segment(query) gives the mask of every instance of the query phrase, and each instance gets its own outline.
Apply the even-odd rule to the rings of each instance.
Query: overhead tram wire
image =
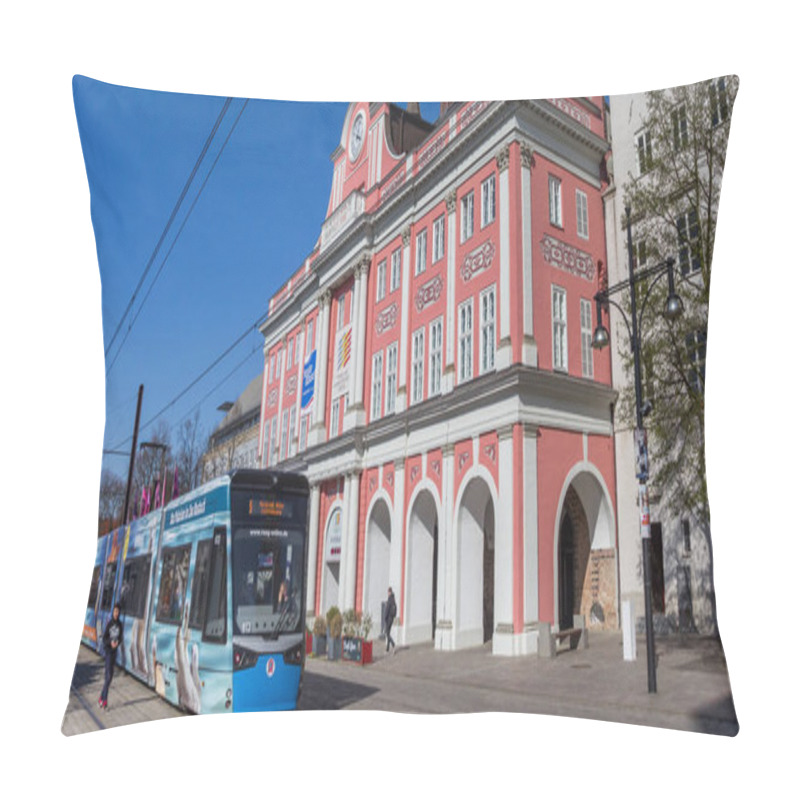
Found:
[[[263,314],[252,324],[221,354],[199,375],[179,393],[165,406],[156,414],[141,426],[140,430],[143,431],[174,405],[179,400],[198,383],[215,367],[239,344],[251,333],[257,330],[266,318],[267,314]],[[115,445],[113,449],[118,449],[122,447],[130,441],[132,437],[128,436],[125,440]]]
[[[157,272],[136,312],[114,357],[108,366],[106,372],[107,377],[115,363],[133,327],[160,275],[185,226],[192,214],[194,209],[234,131],[249,101],[246,99],[224,141],[201,185],[169,248],[162,261]]]
[[[107,356],[131,309],[149,271],[152,266],[184,199],[193,180],[207,152],[233,99],[229,97],[224,100],[223,106],[211,130],[177,201],[145,268],[122,316],[105,350],[105,356]]]

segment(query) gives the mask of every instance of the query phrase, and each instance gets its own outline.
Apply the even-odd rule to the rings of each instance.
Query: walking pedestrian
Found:
[[[113,671],[116,660],[117,651],[123,639],[123,624],[120,618],[120,604],[116,603],[113,608],[112,615],[107,623],[103,637],[105,664],[105,672],[104,683],[98,703],[101,708],[108,708],[107,702],[108,692],[113,675]]]
[[[388,589],[388,599],[385,608],[385,615],[384,619],[386,631],[386,635],[387,641],[386,650],[387,654],[391,648],[396,651],[396,646],[394,641],[391,636],[391,628],[397,613],[397,608],[394,595],[391,586]]]

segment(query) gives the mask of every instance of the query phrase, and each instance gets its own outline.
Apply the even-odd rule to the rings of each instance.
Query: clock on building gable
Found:
[[[366,126],[366,115],[362,108],[356,115],[351,127],[348,150],[349,159],[352,163],[358,158],[362,150],[365,136]]]

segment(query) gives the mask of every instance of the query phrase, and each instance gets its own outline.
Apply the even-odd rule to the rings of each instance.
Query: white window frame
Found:
[[[587,194],[580,189],[576,189],[576,226],[577,234],[580,238],[589,239],[588,201]]]
[[[432,264],[437,262],[444,257],[445,243],[445,216],[443,215],[434,220],[432,232],[433,236],[432,247]]]
[[[496,340],[496,293],[495,286],[493,285],[481,292],[479,303],[480,316],[479,367],[479,374],[483,374],[494,370],[495,366]]]
[[[402,249],[399,247],[391,253],[391,268],[390,291],[392,292],[396,290],[400,287],[402,268]]]
[[[581,342],[582,374],[584,378],[594,378],[593,372],[592,323],[592,310],[591,301],[581,297],[580,304],[581,328]]]
[[[548,184],[549,198],[549,220],[551,224],[560,228],[564,227],[563,226],[561,187],[561,180],[555,176],[550,175]]]
[[[568,367],[567,310],[566,305],[566,289],[553,285],[551,291],[552,344],[553,371],[568,372]]]
[[[337,331],[341,330],[345,324],[344,320],[345,314],[345,303],[346,293],[343,293],[339,298],[337,302]]]
[[[269,466],[270,462],[270,435],[271,421],[267,420],[264,424],[263,438],[264,437],[262,456],[262,460],[265,466]]]
[[[424,229],[416,234],[415,261],[415,276],[421,274],[426,271],[427,248],[427,229]]]
[[[671,113],[671,118],[673,146],[676,153],[688,145],[688,121],[686,105],[682,103],[674,108]]]
[[[339,433],[339,423],[340,397],[336,397],[333,401],[331,407],[330,434],[331,439],[335,438]]]
[[[428,393],[429,397],[441,394],[442,361],[442,347],[443,321],[441,317],[432,322],[430,326],[429,339],[429,366]]]
[[[728,101],[724,77],[720,77],[709,82],[709,90],[712,126],[716,127],[724,122],[729,117],[729,113]]]
[[[268,379],[267,384],[271,383],[274,378],[275,364],[275,356],[273,353],[270,357],[269,362],[268,375]]]
[[[383,359],[383,351],[380,351],[373,355],[372,364],[372,379],[371,402],[371,420],[381,419],[382,412]]]
[[[472,297],[458,306],[458,324],[459,338],[458,342],[459,364],[459,383],[470,380],[473,374],[472,366],[473,354],[473,344],[472,340],[473,328],[473,306]]]
[[[307,446],[308,423],[310,418],[310,414],[307,413],[301,414],[299,436],[299,453],[305,450]]]
[[[277,414],[272,418],[271,431],[271,438],[270,436],[271,446],[270,463],[277,463],[277,459],[279,443],[278,438],[278,430],[277,426],[278,420]]]
[[[676,226],[678,234],[678,265],[682,275],[686,276],[698,272],[701,268],[700,264],[694,266],[694,251],[700,249],[700,222],[699,215],[694,209],[690,208],[676,218]],[[691,219],[694,215],[694,225]],[[698,254],[698,263],[700,258]]]
[[[293,365],[294,353],[294,346],[295,342],[294,338],[291,338],[288,343],[287,360],[287,369]]]
[[[386,294],[386,259],[383,259],[378,265],[376,283],[376,302],[383,300]]]
[[[472,190],[461,199],[461,215],[460,240],[462,244],[473,236],[474,232],[474,192]]]
[[[483,228],[489,225],[495,220],[496,212],[496,189],[495,176],[493,173],[481,183],[481,227]]]
[[[642,176],[651,170],[653,161],[652,152],[652,137],[650,129],[643,129],[636,137],[636,156],[638,176]]]
[[[289,409],[284,410],[281,422],[281,435],[279,457],[279,461],[283,461],[287,457],[288,451],[288,437],[289,415]]]
[[[415,330],[412,336],[411,393],[411,404],[420,403],[424,398],[424,375],[425,353],[425,327]]]
[[[306,355],[310,354],[315,349],[314,336],[315,321],[312,317],[308,322],[306,326],[306,342],[305,347]]]
[[[289,455],[293,456],[296,454],[295,435],[295,428],[297,420],[296,405],[292,404],[290,411],[289,424],[288,447]]]
[[[699,329],[685,335],[685,339],[687,351],[687,355],[690,366],[689,375],[689,383],[695,392],[700,393],[704,392],[707,351],[707,332]]]
[[[397,368],[398,348],[397,343],[393,343],[386,348],[386,386],[385,409],[385,414],[394,413],[396,404],[397,384]]]
[[[276,353],[276,363],[275,380],[280,379],[281,373],[282,356],[283,354],[280,348]]]

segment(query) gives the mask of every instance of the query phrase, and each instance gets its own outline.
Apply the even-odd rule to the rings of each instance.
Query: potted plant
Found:
[[[362,664],[371,663],[372,659],[372,641],[368,639],[372,624],[371,615],[361,613],[351,609],[345,612],[343,628],[342,649],[342,658],[351,661]]]
[[[325,618],[321,616],[317,616],[314,621],[312,632],[312,645],[310,652],[315,656],[325,656],[327,651],[326,638],[327,627]]]
[[[327,627],[327,656],[329,660],[338,660],[341,656],[341,639],[343,622],[341,614],[337,606],[332,606],[328,611],[326,615]]]

